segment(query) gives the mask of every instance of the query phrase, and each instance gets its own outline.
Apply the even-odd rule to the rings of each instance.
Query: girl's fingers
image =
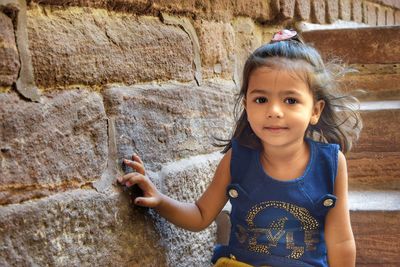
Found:
[[[140,164],[144,165],[143,162],[139,156],[135,153],[135,154],[132,155],[132,160],[135,161],[139,162]]]
[[[145,175],[145,170],[143,164],[137,161],[135,161],[124,159],[124,163],[129,166],[131,167],[139,173],[143,175]]]
[[[151,181],[145,176],[139,173],[130,173],[126,175],[123,175],[125,176],[119,178],[118,180],[120,183],[129,187],[134,185],[136,184],[145,192],[151,192],[153,188],[153,185]]]

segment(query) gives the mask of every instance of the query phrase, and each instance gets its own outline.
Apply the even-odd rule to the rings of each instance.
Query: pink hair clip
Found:
[[[293,30],[284,29],[274,34],[273,38],[272,38],[271,42],[276,42],[288,40],[296,36],[297,34],[297,32]]]

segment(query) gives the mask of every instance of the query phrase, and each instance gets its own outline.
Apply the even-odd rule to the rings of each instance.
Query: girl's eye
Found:
[[[285,98],[285,103],[290,104],[295,104],[299,102],[294,98],[287,98],[286,100]]]
[[[258,103],[266,103],[267,101],[268,100],[264,97],[259,97],[255,99],[255,102]]]

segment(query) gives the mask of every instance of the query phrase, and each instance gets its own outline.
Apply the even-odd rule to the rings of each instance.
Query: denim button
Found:
[[[233,189],[230,189],[228,193],[230,197],[235,198],[239,197],[238,196],[238,191],[237,190],[232,188]]]
[[[334,204],[334,200],[330,198],[329,198],[325,200],[324,199],[323,205],[326,207],[330,207]]]

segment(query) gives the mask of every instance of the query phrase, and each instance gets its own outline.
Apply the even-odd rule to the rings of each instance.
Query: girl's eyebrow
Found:
[[[283,95],[301,95],[301,92],[295,89],[286,89],[288,90],[281,91],[280,94]],[[250,90],[249,94],[266,94],[270,93],[270,90],[266,89],[257,89]]]
[[[254,90],[250,90],[249,94],[265,94],[269,92],[269,90],[265,89],[252,89]]]

